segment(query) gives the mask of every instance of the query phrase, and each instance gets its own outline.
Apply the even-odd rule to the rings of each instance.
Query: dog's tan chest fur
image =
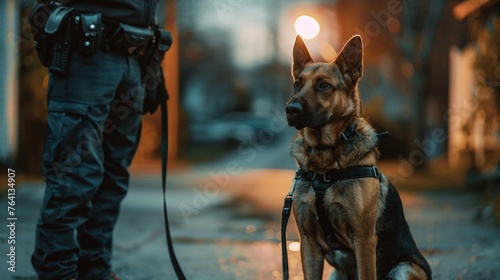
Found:
[[[340,169],[355,166],[366,166],[375,165],[379,155],[378,151],[376,147],[378,139],[376,133],[364,119],[359,118],[355,127],[356,134],[353,138],[352,143],[362,143],[361,145],[357,144],[352,145],[348,143],[332,149],[320,150],[313,148],[322,145],[334,145],[337,139],[326,142],[324,135],[330,135],[330,131],[334,130],[333,125],[328,125],[316,133],[307,128],[300,131],[293,139],[290,148],[290,152],[300,166],[306,170],[322,173],[332,169]],[[339,135],[344,131],[341,130],[333,135]]]

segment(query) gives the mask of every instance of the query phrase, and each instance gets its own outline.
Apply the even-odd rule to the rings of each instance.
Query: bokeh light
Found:
[[[305,39],[312,39],[316,37],[319,33],[320,29],[320,26],[317,20],[312,17],[305,15],[301,15],[303,16],[298,17],[296,21],[295,22],[295,29],[297,33]]]
[[[289,250],[295,252],[301,251],[300,250],[300,242],[291,242],[288,246]]]

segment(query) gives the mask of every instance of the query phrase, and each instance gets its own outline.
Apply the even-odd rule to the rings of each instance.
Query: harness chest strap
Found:
[[[315,192],[321,191],[325,191],[335,183],[335,182],[343,180],[366,178],[375,178],[381,180],[381,173],[376,166],[361,166],[357,167],[353,167],[339,170],[330,170],[322,174],[317,174],[316,172],[308,171],[310,172],[305,171],[301,168],[297,169],[296,176],[298,178],[303,178],[308,180],[312,182]]]
[[[305,173],[304,178],[310,177],[313,189],[315,191],[316,197],[315,204],[317,213],[318,221],[326,237],[326,242],[333,250],[342,249],[342,245],[334,233],[335,232],[328,218],[324,205],[324,194],[328,188],[332,187],[333,183],[342,180],[365,178],[373,177],[374,178],[381,179],[381,174],[376,166],[369,166],[365,167],[358,167],[339,170],[331,170],[323,174],[318,176],[313,172],[307,172],[313,175]]]

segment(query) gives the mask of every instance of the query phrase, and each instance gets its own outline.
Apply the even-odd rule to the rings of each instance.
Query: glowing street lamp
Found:
[[[312,39],[316,37],[319,33],[320,29],[320,25],[319,24],[314,18],[309,16],[304,15],[299,17],[298,17],[295,22],[295,29],[297,33],[305,39]]]

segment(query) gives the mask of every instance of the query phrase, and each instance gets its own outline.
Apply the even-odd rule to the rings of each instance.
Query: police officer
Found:
[[[43,164],[46,186],[44,197],[36,229],[35,249],[32,255],[32,264],[40,279],[92,279],[119,279],[111,272],[112,234],[119,212],[119,206],[127,191],[129,183],[129,167],[138,146],[143,108],[144,88],[141,79],[141,66],[138,53],[119,50],[109,44],[110,35],[123,36],[115,32],[120,23],[143,30],[155,24],[157,0],[60,0],[54,5],[73,8],[79,20],[85,14],[102,14],[102,37],[95,52],[85,53],[79,50],[82,33],[67,33],[73,36],[67,69],[59,72],[57,67],[49,72],[47,129],[43,154]],[[90,24],[87,28],[96,29],[96,25]]]

